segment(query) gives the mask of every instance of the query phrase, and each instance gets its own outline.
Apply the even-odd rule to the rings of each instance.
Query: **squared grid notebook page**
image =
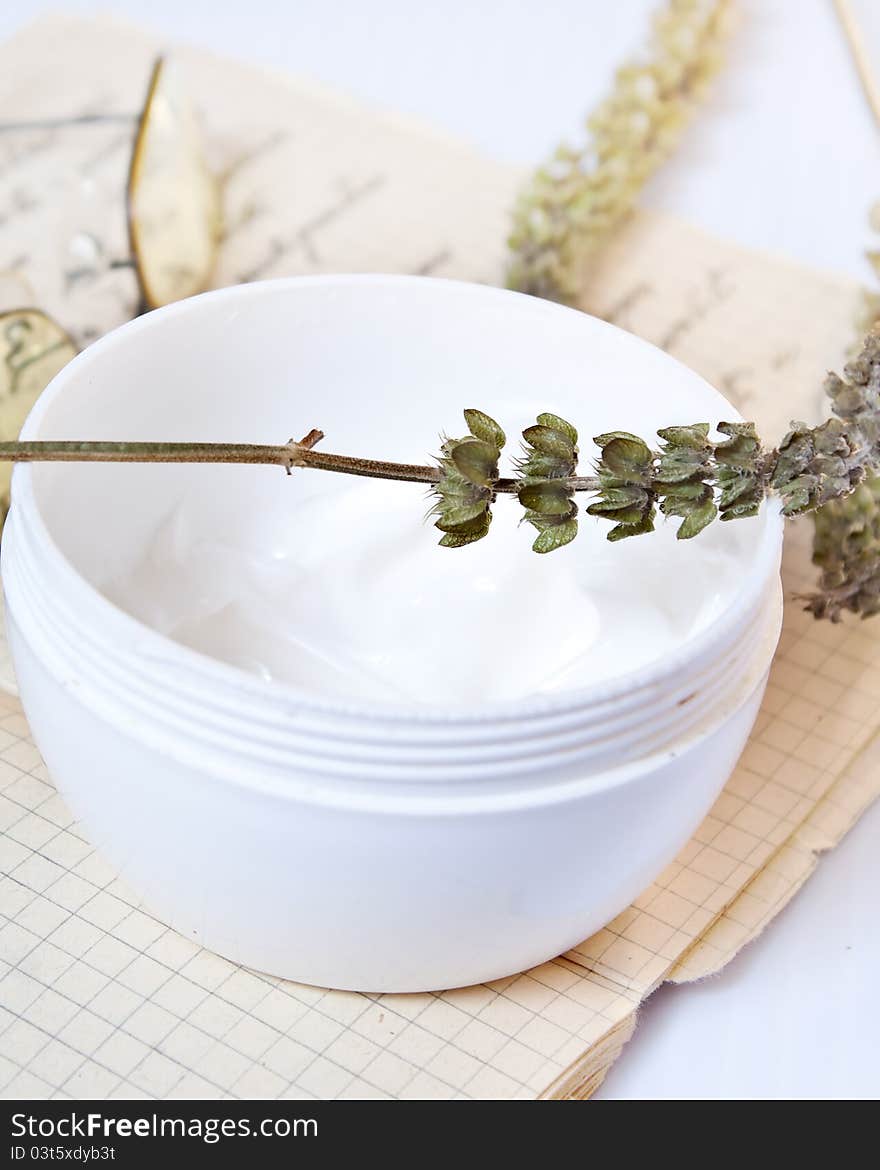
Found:
[[[665,978],[690,978],[721,965],[768,921],[878,791],[880,753],[874,742],[880,686],[880,627],[822,626],[788,604],[782,644],[759,719],[741,763],[698,833],[656,883],[604,930],[557,960],[492,985],[427,995],[374,996],[304,987],[236,967],[155,921],[90,846],[40,763],[15,697],[0,697],[0,958],[0,1084],[6,1097],[358,1097],[533,1098],[589,1095],[631,1032],[637,1003]],[[233,170],[226,186],[230,231],[217,280],[339,268],[382,268],[501,280],[505,212],[518,176],[438,136],[306,86],[186,53],[212,140]],[[584,303],[666,347],[724,389],[771,434],[782,429],[789,413],[815,414],[821,370],[839,361],[850,332],[856,290],[849,284],[721,243],[665,217],[641,215],[605,256]],[[0,269],[18,259],[11,281],[23,281],[83,339],[110,327],[130,311],[131,274],[100,261],[112,255],[120,207],[111,174],[124,181],[126,142],[116,127],[93,127],[88,145],[43,133],[39,149],[15,148],[22,234],[0,223]],[[155,47],[148,38],[114,25],[53,19],[0,48],[0,83],[17,118],[51,114],[48,100],[77,110],[135,110]],[[57,260],[73,225],[56,202],[37,199],[49,176],[69,184],[71,166],[89,177],[90,222],[104,222],[92,269],[71,282],[57,279]],[[801,525],[786,541],[785,576],[788,590],[809,584],[809,527]],[[21,242],[55,240],[51,267],[46,251],[22,251]],[[8,166],[0,166],[0,199],[11,197]],[[248,94],[248,107],[230,106],[229,93]]]

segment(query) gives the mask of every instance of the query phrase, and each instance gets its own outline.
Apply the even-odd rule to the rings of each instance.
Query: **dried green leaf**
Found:
[[[525,440],[540,453],[560,460],[571,461],[574,456],[574,445],[569,437],[563,433],[546,425],[538,424],[526,428],[522,433]]]
[[[755,486],[754,477],[738,472],[723,476],[719,475],[718,480],[721,489],[719,501],[722,512],[745,496],[755,493]]]
[[[638,437],[630,432],[622,431],[612,431],[598,435],[593,438],[593,442],[602,449],[613,440],[620,439],[634,440],[640,443],[644,442]]]
[[[697,535],[715,519],[718,513],[714,500],[710,498],[697,506],[686,515],[676,534],[677,539],[690,539]]]
[[[717,429],[722,433],[730,436],[728,440],[715,445],[715,456],[717,461],[726,466],[751,471],[756,470],[756,462],[761,452],[761,446],[753,422],[736,423],[720,422]]]
[[[538,535],[532,545],[533,552],[544,554],[553,551],[573,541],[577,535],[578,529],[578,523],[576,519],[568,519],[560,523],[548,525]]]
[[[601,436],[593,440],[603,449],[600,464],[600,475],[602,468],[621,481],[633,483],[646,484],[651,481],[653,469],[653,454],[644,442],[636,436],[623,433],[610,436]]]
[[[498,423],[492,418],[480,410],[473,408],[464,409],[464,417],[471,434],[476,438],[493,447],[499,452],[506,445],[506,435]]]
[[[459,505],[453,504],[445,506],[441,517],[435,522],[435,526],[442,531],[454,531],[462,525],[478,519],[486,513],[486,500],[479,499],[470,503],[464,503]]]
[[[559,479],[566,478],[573,474],[575,466],[573,460],[562,460],[558,457],[544,454],[535,450],[530,450],[526,457],[516,462],[517,469],[522,479],[531,481],[549,479]]]
[[[528,484],[521,488],[518,493],[520,502],[523,506],[542,515],[551,516],[569,515],[571,505],[569,488],[564,484],[551,481]]]
[[[698,423],[687,426],[674,426],[661,429],[656,432],[660,438],[669,443],[678,446],[687,446],[701,451],[708,445],[707,441],[708,433],[710,428],[708,423]]]
[[[760,508],[760,500],[756,500],[751,494],[737,503],[725,508],[719,507],[721,521],[727,521],[737,519],[754,517],[758,515]]]
[[[809,475],[802,475],[785,484],[784,488],[781,493],[783,502],[782,509],[784,516],[794,516],[799,514],[811,506],[818,484],[817,476]]]
[[[608,533],[607,538],[610,542],[614,542],[631,537],[650,533],[654,531],[653,516],[649,516],[636,523],[620,523]]]
[[[476,438],[462,440],[455,445],[451,452],[451,458],[457,470],[471,483],[490,488],[498,473],[496,448],[491,444]]]
[[[487,535],[491,521],[491,513],[487,510],[475,520],[456,526],[453,530],[447,531],[438,544],[443,547],[452,548],[461,547],[479,540]]]
[[[566,420],[557,415],[547,412],[543,412],[537,416],[537,422],[542,425],[558,431],[567,437],[571,443],[572,447],[576,447],[578,442],[578,433],[574,426]]]

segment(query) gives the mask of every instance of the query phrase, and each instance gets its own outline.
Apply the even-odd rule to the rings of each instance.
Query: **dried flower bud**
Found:
[[[445,534],[439,543],[444,547],[460,547],[483,538],[488,532],[491,521],[491,505],[494,500],[494,484],[498,477],[498,461],[507,437],[497,422],[478,410],[468,409],[463,413],[471,434],[461,439],[444,439],[439,462],[441,475],[434,489],[436,500],[431,510],[438,518],[434,525]]]
[[[595,465],[601,485],[595,502],[588,507],[588,512],[614,522],[615,526],[608,534],[608,539],[613,541],[653,531],[656,499],[654,484],[655,455],[639,437],[626,432],[612,432],[595,437],[594,441],[603,451]]]
[[[753,423],[734,423],[720,422],[717,429],[730,438],[715,445],[716,479],[720,492],[718,507],[722,521],[757,515],[766,491],[766,482],[762,458],[762,448]]]
[[[829,419],[819,427],[811,428],[802,423],[795,423],[780,445],[769,485],[782,497],[784,514],[793,515],[817,507],[850,491],[864,476],[864,468],[854,459],[860,449],[850,436],[850,429],[842,419]]]
[[[566,481],[575,474],[578,456],[576,428],[555,414],[545,413],[538,416],[537,424],[523,430],[523,457],[516,462],[522,485],[518,491],[519,501],[526,510],[524,518],[539,531],[532,546],[534,552],[547,553],[570,543],[577,535],[578,527],[577,517],[578,509],[571,486]]]
[[[665,515],[682,517],[682,522],[677,531],[677,539],[688,539],[695,536],[714,520],[717,514],[712,483],[714,446],[708,439],[709,423],[700,423],[685,427],[680,426],[661,429],[658,434],[665,444],[661,449],[657,473],[657,491],[661,498],[660,509]]]

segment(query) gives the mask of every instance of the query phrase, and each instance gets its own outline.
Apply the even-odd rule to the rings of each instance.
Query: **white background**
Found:
[[[415,114],[473,142],[498,158],[535,163],[563,137],[576,134],[580,116],[600,98],[616,64],[641,44],[653,4],[648,0],[449,0],[437,4],[406,0],[117,0],[103,4],[5,0],[0,11],[0,36],[44,11],[111,12],[167,35],[246,60],[314,76],[372,102]],[[880,811],[879,806],[869,813],[765,934],[719,976],[697,985],[661,988],[641,1012],[636,1036],[598,1094],[603,1099],[647,1098],[880,1097],[880,1018],[875,1008],[876,971],[880,968]],[[730,62],[679,153],[646,194],[646,202],[675,211],[728,238],[866,279],[867,209],[880,195],[880,131],[868,112],[831,0],[739,0],[739,29],[730,47]]]

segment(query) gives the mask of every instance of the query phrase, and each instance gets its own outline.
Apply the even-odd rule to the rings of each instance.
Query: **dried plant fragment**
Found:
[[[815,528],[813,561],[822,570],[819,590],[807,599],[807,608],[816,617],[839,621],[844,611],[858,613],[864,618],[876,615],[880,610],[880,477],[871,476],[850,495],[818,510],[814,517]]]
[[[155,308],[203,291],[208,285],[216,259],[222,224],[220,185],[206,163],[199,124],[176,65],[160,58],[154,67],[132,157],[127,194],[129,237],[145,308]]]
[[[709,426],[705,422],[689,426],[664,428],[657,433],[663,442],[657,469],[657,490],[661,500],[660,508],[664,515],[681,517],[682,521],[677,531],[678,539],[689,539],[701,532],[717,515],[712,479],[712,460],[714,448],[708,437]]]
[[[0,313],[0,443],[16,440],[27,415],[42,391],[55,374],[77,353],[77,347],[70,337],[55,321],[36,309],[21,309]],[[0,527],[5,518],[9,505],[11,464],[5,463],[0,468]]]
[[[573,425],[553,413],[543,413],[537,416],[537,424],[523,430],[523,455],[516,464],[520,480],[518,498],[525,510],[524,518],[539,532],[532,545],[533,551],[541,554],[551,552],[571,542],[578,533],[577,507],[574,488],[567,481],[576,474],[578,455],[578,434]]]
[[[807,608],[817,617],[838,621],[844,609],[870,616],[876,611],[876,597],[880,589],[880,543],[876,540],[880,530],[880,476],[867,469],[863,484],[852,496],[826,503],[814,515],[814,537],[813,560],[822,570],[819,592],[807,598]],[[838,414],[850,404],[861,410],[863,424],[869,421],[863,415],[872,405],[848,388],[844,381],[831,373],[825,383],[826,392],[831,396]],[[856,322],[857,336],[861,337],[875,329],[880,321],[880,291],[864,288]],[[873,247],[866,255],[876,277],[880,277],[880,251]],[[880,231],[880,204],[874,204],[868,221],[875,232]],[[859,346],[853,346],[852,359],[859,357]],[[877,447],[876,430],[872,442]]]
[[[864,617],[873,616],[880,608],[880,482],[877,475],[880,463],[880,335],[873,331],[867,338],[861,350],[845,367],[843,379],[832,372],[826,380],[825,388],[836,416],[847,437],[847,449],[837,449],[839,498],[831,499],[816,511],[813,560],[822,570],[818,591],[807,598],[807,609],[817,617],[838,621],[844,611],[859,613]],[[846,484],[856,488],[846,495]]]
[[[608,432],[593,439],[602,452],[596,466],[600,484],[598,499],[586,509],[591,514],[613,522],[614,526],[608,534],[608,539],[614,541],[653,531],[657,496],[655,481],[657,456],[641,438],[628,432]]]
[[[767,479],[766,471],[767,463],[762,457],[762,449],[753,422],[729,423],[719,423],[718,430],[729,437],[715,446],[715,459],[717,464],[716,479],[720,491],[718,504],[721,520],[727,520],[755,516],[766,493]]]
[[[439,464],[441,475],[433,490],[436,500],[431,510],[437,517],[434,526],[444,533],[439,545],[445,547],[460,547],[483,538],[488,532],[491,521],[491,506],[495,498],[494,484],[498,477],[498,464],[501,450],[506,442],[505,434],[496,421],[479,410],[470,409],[463,411],[470,434],[462,439],[444,439]]]
[[[551,161],[536,172],[515,206],[509,245],[514,255],[508,273],[508,287],[567,304],[576,302],[586,266],[633,207],[644,184],[672,153],[684,128],[720,62],[720,48],[728,22],[729,0],[670,0],[656,18],[653,36],[645,60],[628,64],[617,72],[611,93],[588,120],[588,141],[581,147],[561,146]]]

